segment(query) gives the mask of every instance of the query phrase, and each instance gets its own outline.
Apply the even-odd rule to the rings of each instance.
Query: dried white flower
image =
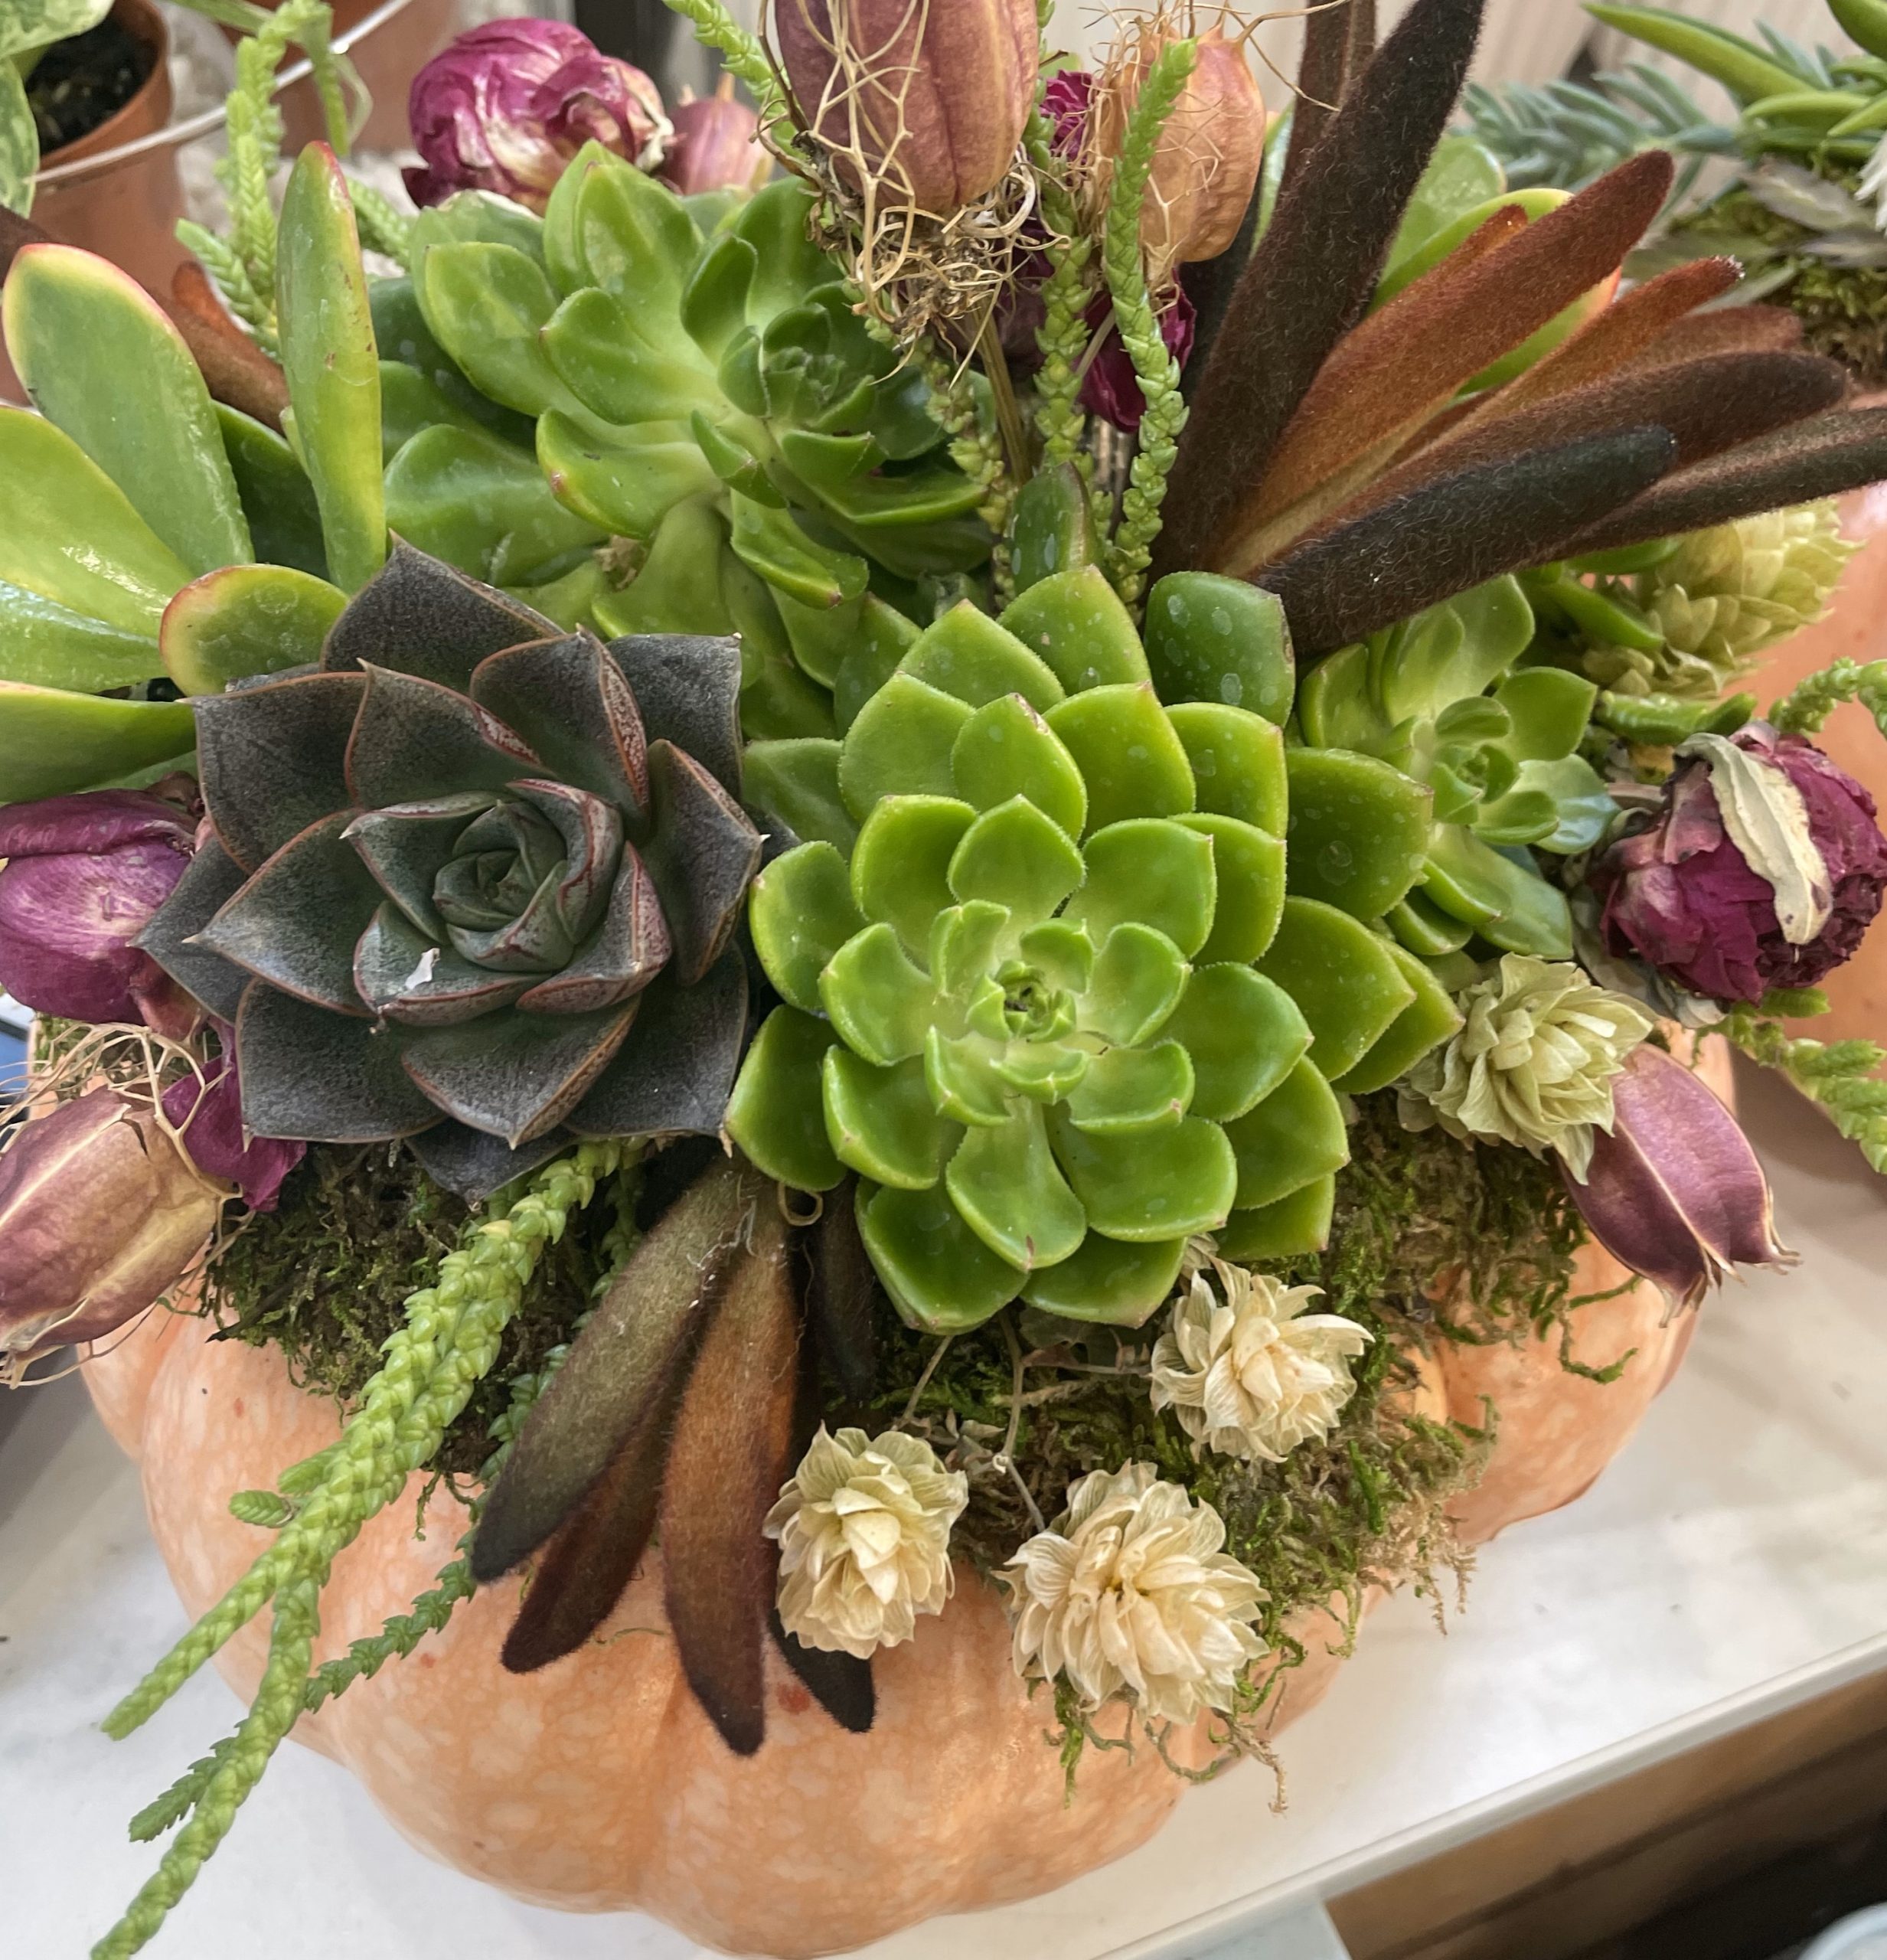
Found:
[[[1363,1327],[1342,1316],[1304,1312],[1321,1290],[1313,1286],[1282,1287],[1270,1278],[1214,1259],[1217,1287],[1201,1271],[1174,1307],[1169,1326],[1155,1344],[1151,1359],[1151,1401],[1156,1410],[1170,1406],[1197,1446],[1247,1460],[1280,1461],[1304,1442],[1326,1436],[1355,1390],[1349,1363],[1373,1338]]]
[[[1115,1472],[1092,1472],[1069,1488],[1068,1511],[1023,1544],[1001,1576],[1013,1592],[1014,1663],[1023,1679],[1065,1677],[1089,1710],[1125,1694],[1148,1717],[1188,1723],[1207,1708],[1229,1710],[1240,1676],[1266,1648],[1250,1624],[1267,1596],[1253,1573],[1223,1550],[1226,1530],[1218,1513],[1177,1485],[1159,1481],[1152,1465],[1134,1462]]]
[[[1527,1148],[1536,1156],[1554,1148],[1582,1181],[1590,1165],[1594,1128],[1611,1130],[1614,1080],[1630,1054],[1652,1031],[1654,1019],[1638,1002],[1594,985],[1579,966],[1507,954],[1495,975],[1460,997],[1465,1024],[1448,1044],[1422,1059],[1399,1085],[1399,1114],[1405,1127],[1419,1131],[1438,1122],[1453,1136],[1502,1142]]]
[[[963,1474],[946,1472],[927,1442],[893,1430],[870,1439],[860,1429],[843,1429],[834,1437],[822,1425],[763,1527],[782,1546],[778,1608],[783,1626],[807,1646],[868,1658],[875,1651],[911,1638],[917,1615],[941,1612],[953,1589],[948,1544],[952,1527],[968,1501],[968,1479]]]

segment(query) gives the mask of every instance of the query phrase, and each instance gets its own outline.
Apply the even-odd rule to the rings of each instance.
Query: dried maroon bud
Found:
[[[723,188],[749,190],[765,180],[772,161],[758,139],[758,117],[753,109],[733,98],[731,77],[724,77],[722,87],[713,96],[684,100],[673,112],[674,136],[662,165],[661,177],[684,196]]]
[[[178,1131],[191,1158],[205,1174],[222,1184],[236,1186],[250,1210],[263,1213],[275,1210],[282,1181],[306,1155],[307,1145],[298,1141],[250,1137],[243,1122],[239,1081],[233,1060],[213,1065],[204,1082],[188,1075],[166,1088],[162,1099],[165,1117]],[[224,1031],[226,1054],[233,1054],[233,1031]]]
[[[1621,1263],[1659,1284],[1675,1302],[1693,1307],[1736,1265],[1778,1266],[1794,1259],[1774,1239],[1771,1191],[1760,1164],[1735,1117],[1705,1083],[1665,1052],[1647,1043],[1637,1049],[1613,1084],[1614,1121],[1611,1131],[1594,1130],[1592,1158],[1584,1182],[1566,1172],[1567,1187],[1595,1238]]]
[[[192,1165],[154,1110],[113,1088],[98,1088],[20,1127],[0,1160],[0,1374],[14,1373],[34,1358],[70,1344],[102,1339],[147,1308],[181,1277],[214,1230],[224,1195]]]
[[[862,172],[877,186],[880,201],[945,218],[994,189],[1010,174],[1035,93],[1040,36],[1035,0],[775,0],[772,21],[781,60],[806,129],[855,187]]]
[[[1594,868],[1591,881],[1605,902],[1601,928],[1614,952],[1637,956],[1691,991],[1718,1000],[1758,1002],[1771,989],[1810,987],[1856,952],[1887,891],[1887,848],[1869,792],[1807,740],[1754,723],[1730,740],[1705,735],[1685,744],[1654,822],[1615,844]]]

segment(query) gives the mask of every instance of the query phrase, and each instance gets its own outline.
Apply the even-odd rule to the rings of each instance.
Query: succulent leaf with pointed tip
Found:
[[[236,1021],[246,1122],[257,1135],[335,1142],[413,1135],[437,1173],[462,1187],[499,1182],[563,1125],[588,1135],[716,1129],[745,1031],[746,978],[730,942],[762,844],[738,802],[737,648],[723,641],[602,642],[550,622],[403,545],[335,622],[318,668],[259,683],[196,704],[204,798],[217,836],[200,855],[211,870],[183,884],[150,927],[148,949],[184,986]]]

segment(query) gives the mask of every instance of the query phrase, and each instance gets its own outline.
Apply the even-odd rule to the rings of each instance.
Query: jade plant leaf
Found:
[[[241,499],[256,556],[262,562],[283,565],[325,579],[328,568],[318,505],[312,484],[288,443],[276,430],[224,403],[214,403],[226,454]]]
[[[1190,1116],[1169,1126],[1120,1136],[1091,1135],[1059,1116],[1055,1128],[1056,1153],[1095,1232],[1132,1243],[1154,1243],[1217,1228],[1231,1210],[1239,1180],[1237,1165],[1225,1129]]]
[[[899,671],[977,708],[1007,695],[1019,695],[1038,713],[1046,714],[1065,698],[1066,691],[1053,672],[1012,633],[966,601],[956,606],[922,634],[900,662]]]
[[[171,680],[186,694],[220,694],[230,681],[318,662],[326,634],[346,604],[345,594],[322,580],[279,565],[239,565],[209,573],[181,589],[164,614],[158,640],[163,664]]]
[[[1024,796],[1070,837],[1079,837],[1085,827],[1087,801],[1085,782],[1072,755],[1035,709],[1020,694],[1007,694],[990,701],[975,712],[958,734],[951,753],[953,778],[960,796],[976,808],[986,811],[1017,795]]]
[[[1381,916],[1408,892],[1421,876],[1432,828],[1433,792],[1400,771],[1372,757],[1339,750],[1293,749],[1287,753],[1290,805],[1288,874],[1293,893],[1334,905],[1366,920]]]
[[[1530,867],[1490,847],[1461,825],[1438,826],[1422,884],[1426,897],[1448,915],[1471,925],[1484,938],[1501,949],[1552,959],[1569,959],[1572,952],[1572,921],[1566,897]]]
[[[162,671],[155,638],[122,630],[18,586],[0,584],[0,680],[41,688],[100,693],[135,684]]]
[[[1387,942],[1348,914],[1321,902],[1294,896],[1286,900],[1279,929],[1259,968],[1296,1001],[1314,1037],[1310,1059],[1324,1075],[1334,1080],[1356,1065],[1415,998],[1414,988],[1403,975]]]
[[[1287,852],[1283,841],[1232,816],[1197,812],[1173,820],[1182,827],[1206,838],[1212,844],[1216,897],[1211,931],[1196,955],[1202,961],[1252,961],[1262,956],[1275,935],[1286,893]]]
[[[250,561],[251,537],[207,385],[181,335],[139,284],[105,260],[66,246],[31,245],[17,254],[4,285],[5,334],[12,363],[34,403],[120,487],[152,530],[195,574]]]
[[[1090,832],[1128,818],[1179,815],[1196,807],[1196,787],[1186,751],[1149,683],[1097,685],[1047,710],[1045,719],[1077,761],[1088,789]]]
[[[896,1308],[909,1324],[939,1335],[966,1331],[983,1323],[1016,1294],[1017,1269],[986,1246],[959,1215],[942,1185],[917,1191],[877,1187],[866,1181],[858,1187],[857,1215],[860,1236]]]
[[[163,608],[191,575],[189,569],[151,529],[121,489],[64,433],[46,419],[24,410],[0,407],[0,578],[124,632],[155,639]]]
[[[1038,472],[1017,495],[1009,531],[1012,573],[1017,593],[1022,593],[1053,576],[1100,564],[1103,550],[1087,487],[1072,462]],[[1019,631],[1016,624],[1004,618],[1011,631]]]
[[[1097,686],[1138,683],[1151,678],[1148,658],[1128,612],[1099,566],[1087,564],[1041,579],[1013,601],[1001,616],[1001,626],[1053,672],[1062,688],[1071,695]]]
[[[0,803],[31,800],[109,784],[188,753],[194,739],[191,710],[185,702],[149,703],[113,699],[0,681]]]
[[[749,920],[756,949],[782,997],[792,1006],[813,1014],[821,1011],[818,975],[846,942],[864,929],[864,921],[854,903],[845,858],[829,842],[808,843],[776,860],[759,874],[750,889]]]
[[[279,234],[278,302],[282,358],[302,452],[319,505],[331,576],[344,592],[356,592],[380,567],[387,554],[378,358],[357,235],[344,176],[331,150],[315,143],[297,159],[284,195]]]
[[[1334,1080],[1333,1086],[1344,1093],[1360,1095],[1386,1088],[1404,1076],[1424,1055],[1458,1031],[1463,1019],[1452,998],[1421,959],[1397,945],[1389,948],[1399,971],[1413,991],[1414,998],[1354,1068]]]
[[[1308,1057],[1297,1064],[1279,1086],[1243,1116],[1227,1125],[1223,1132],[1236,1157],[1236,1209],[1247,1210],[1272,1204],[1340,1168],[1348,1158],[1348,1142],[1342,1107],[1330,1083]]]
[[[1242,708],[1193,701],[1169,706],[1167,717],[1183,746],[1193,773],[1199,811],[1232,817],[1281,838],[1288,823],[1288,797],[1283,732],[1276,724]]]
[[[1330,1174],[1314,1180],[1292,1194],[1268,1205],[1233,1211],[1217,1237],[1220,1256],[1232,1261],[1255,1265],[1324,1250],[1329,1243],[1336,1200],[1336,1177]]]
[[[1086,846],[1087,879],[1068,906],[1068,917],[1086,926],[1098,944],[1118,926],[1129,921],[1157,930],[1188,959],[1203,946],[1212,929],[1217,896],[1212,839],[1170,819],[1138,818],[1122,820],[1093,834]]]
[[[1198,701],[1241,707],[1281,725],[1289,716],[1296,682],[1290,632],[1281,602],[1273,594],[1239,580],[1204,572],[1171,573],[1157,582],[1148,598],[1145,652],[1162,698],[1170,702]]]
[[[957,1211],[985,1245],[1020,1273],[1066,1259],[1078,1248],[1086,1233],[1087,1216],[1059,1167],[1050,1145],[1041,1106],[1025,1099],[1001,1125],[971,1128],[955,1151],[945,1174],[945,1184]]]
[[[861,823],[882,797],[903,794],[953,795],[955,787],[951,760],[954,745],[974,712],[969,704],[900,671],[862,707],[844,740],[837,778],[847,809]]]
[[[861,1176],[902,1190],[926,1191],[937,1182],[961,1132],[937,1114],[927,1091],[922,1060],[915,1058],[887,1067],[866,1061],[841,1045],[828,1049],[822,1067],[821,1084],[828,1136],[839,1160]]]
[[[824,1021],[791,1007],[781,1007],[768,1017],[754,1039],[729,1104],[726,1123],[746,1155],[764,1174],[801,1191],[828,1191],[841,1182],[845,1172],[828,1138],[823,1111],[821,1076],[823,1060],[836,1037]]]
[[[1023,1288],[1022,1297],[1033,1307],[1076,1321],[1131,1327],[1140,1327],[1170,1297],[1179,1276],[1187,1243],[1183,1236],[1132,1245],[1091,1232],[1076,1253],[1059,1264],[1036,1271]]]

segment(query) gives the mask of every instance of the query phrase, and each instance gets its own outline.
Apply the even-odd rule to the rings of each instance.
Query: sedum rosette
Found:
[[[1593,985],[1580,967],[1509,954],[1494,975],[1467,990],[1462,1000],[1466,1022],[1451,1040],[1419,1063],[1399,1087],[1402,1121],[1412,1130],[1440,1125],[1453,1135],[1518,1145],[1536,1155],[1556,1150],[1576,1177],[1583,1177],[1592,1157],[1594,1129],[1609,1130],[1613,1119],[1612,1082],[1656,1024],[1650,1012],[1627,997]]]
[[[1364,1328],[1342,1316],[1305,1311],[1322,1290],[1314,1286],[1285,1287],[1268,1276],[1214,1259],[1212,1280],[1202,1271],[1174,1305],[1168,1328],[1155,1344],[1151,1360],[1151,1402],[1156,1410],[1170,1407],[1195,1446],[1247,1460],[1280,1462],[1301,1444],[1326,1437],[1355,1391],[1349,1364],[1373,1338]]]
[[[1388,943],[1337,909],[1285,895],[1285,776],[1281,730],[1249,710],[1206,702],[1161,706],[1131,622],[1097,571],[1043,580],[997,623],[965,604],[926,631],[858,711],[844,741],[759,743],[749,753],[755,794],[808,841],[772,864],[754,887],[755,948],[782,1002],[756,1037],[729,1109],[729,1133],[765,1173],[801,1189],[828,1190],[856,1171],[860,1233],[886,1291],[911,1322],[941,1332],[976,1325],[1014,1298],[1074,1318],[1138,1324],[1170,1292],[1190,1234],[1229,1227],[1235,1240],[1269,1232],[1276,1206],[1301,1196],[1308,1249],[1321,1242],[1331,1178],[1348,1155],[1344,1118],[1330,1079],[1374,1087],[1405,1067],[1403,1017],[1419,1000]],[[1439,1025],[1414,1014],[1413,1054],[1454,1024]]]
[[[1252,1572],[1223,1550],[1226,1531],[1218,1513],[1177,1485],[1159,1481],[1151,1465],[1132,1462],[1116,1472],[1094,1471],[1069,1488],[1067,1511],[1023,1544],[1000,1576],[1010,1588],[1014,1666],[1025,1680],[1066,1681],[1089,1710],[1119,1697],[1151,1718],[1188,1723],[1207,1710],[1229,1710],[1245,1671],[1267,1650],[1251,1624],[1267,1596]]]
[[[968,1501],[967,1478],[944,1470],[929,1444],[893,1430],[870,1439],[861,1429],[846,1428],[833,1436],[823,1425],[766,1521],[765,1530],[781,1547],[778,1607],[782,1625],[805,1645],[867,1660],[879,1648],[896,1646],[912,1638],[917,1616],[941,1613],[954,1587],[948,1546],[951,1529]]]
[[[737,648],[727,642],[677,638],[601,642],[557,630],[515,603],[403,546],[343,612],[325,644],[322,669],[282,676],[195,703],[204,793],[214,831],[140,942],[215,1014],[234,1023],[245,1122],[257,1135],[340,1142],[410,1136],[434,1174],[461,1187],[491,1186],[557,1149],[560,1130],[598,1135],[717,1129],[745,1027],[746,975],[730,942],[761,847],[738,802]]]

